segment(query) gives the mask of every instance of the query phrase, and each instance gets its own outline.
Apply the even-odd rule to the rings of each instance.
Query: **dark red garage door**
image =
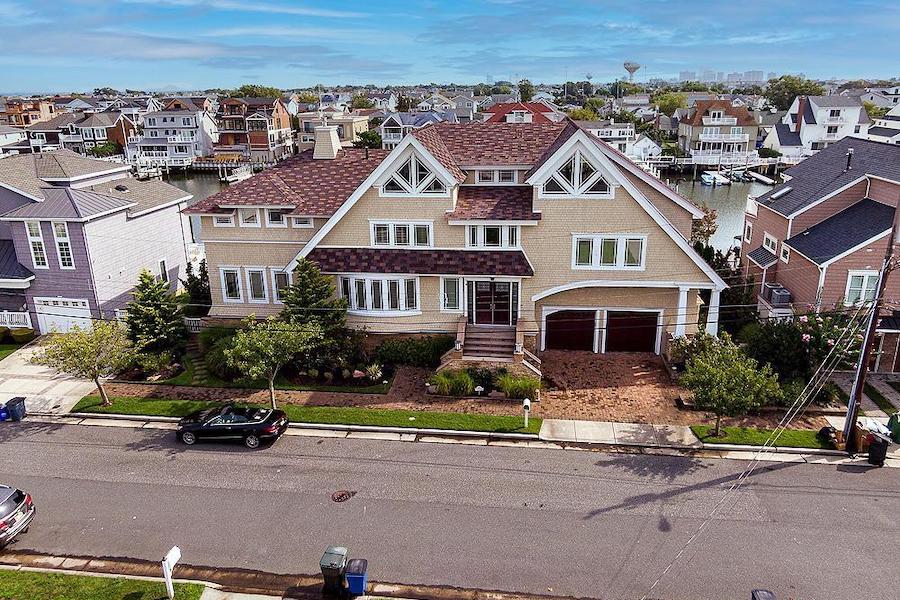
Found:
[[[655,352],[658,328],[658,312],[618,312],[611,311],[607,312],[606,352]]]
[[[595,326],[595,310],[564,310],[552,313],[546,319],[546,349],[579,350],[593,351],[593,346]]]

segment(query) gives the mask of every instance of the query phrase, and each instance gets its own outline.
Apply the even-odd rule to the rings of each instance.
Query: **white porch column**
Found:
[[[678,338],[686,336],[687,309],[687,301],[688,287],[679,287],[679,294],[678,307],[676,317],[676,326],[674,336]]]
[[[706,327],[706,333],[716,336],[718,331],[719,310],[720,302],[720,290],[714,288],[711,293],[710,304],[709,302]]]

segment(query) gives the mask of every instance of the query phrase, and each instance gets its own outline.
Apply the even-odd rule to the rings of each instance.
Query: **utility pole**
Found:
[[[856,369],[854,383],[849,402],[843,433],[848,453],[853,454],[857,450],[852,435],[858,416],[860,399],[863,395],[866,373],[874,344],[876,330],[879,319],[879,315],[889,274],[897,265],[894,252],[900,233],[898,226],[896,208],[891,234],[886,250],[875,293]],[[852,149],[848,155],[848,168],[852,153]]]

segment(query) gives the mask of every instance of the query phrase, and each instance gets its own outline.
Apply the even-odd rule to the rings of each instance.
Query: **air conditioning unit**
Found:
[[[783,287],[771,289],[770,305],[774,307],[790,305],[791,300],[791,295],[790,291]]]
[[[762,295],[764,300],[771,303],[772,292],[777,289],[781,289],[784,287],[778,283],[765,283],[763,289]]]

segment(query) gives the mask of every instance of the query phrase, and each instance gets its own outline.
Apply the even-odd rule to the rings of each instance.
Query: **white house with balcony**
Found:
[[[685,153],[690,156],[694,164],[714,166],[723,165],[735,166],[752,163],[759,158],[755,148],[758,126],[756,119],[748,110],[746,106],[735,106],[728,100],[698,100],[679,121],[678,130],[678,144]]]
[[[399,144],[404,137],[414,131],[432,123],[443,122],[457,123],[458,119],[455,112],[447,111],[440,112],[430,111],[428,112],[397,112],[388,115],[377,128],[378,132],[382,139],[382,148],[387,149],[392,149]]]
[[[797,96],[780,123],[773,127],[763,142],[763,146],[777,151],[788,158],[805,158],[848,136],[866,137],[871,121],[860,98],[837,95],[832,96]]]
[[[172,110],[169,105],[166,110],[149,113],[144,116],[143,133],[129,136],[125,149],[126,157],[129,162],[150,166],[185,167],[191,165],[196,158],[212,156],[214,144],[218,141],[218,131],[215,119],[204,108],[193,106]]]

